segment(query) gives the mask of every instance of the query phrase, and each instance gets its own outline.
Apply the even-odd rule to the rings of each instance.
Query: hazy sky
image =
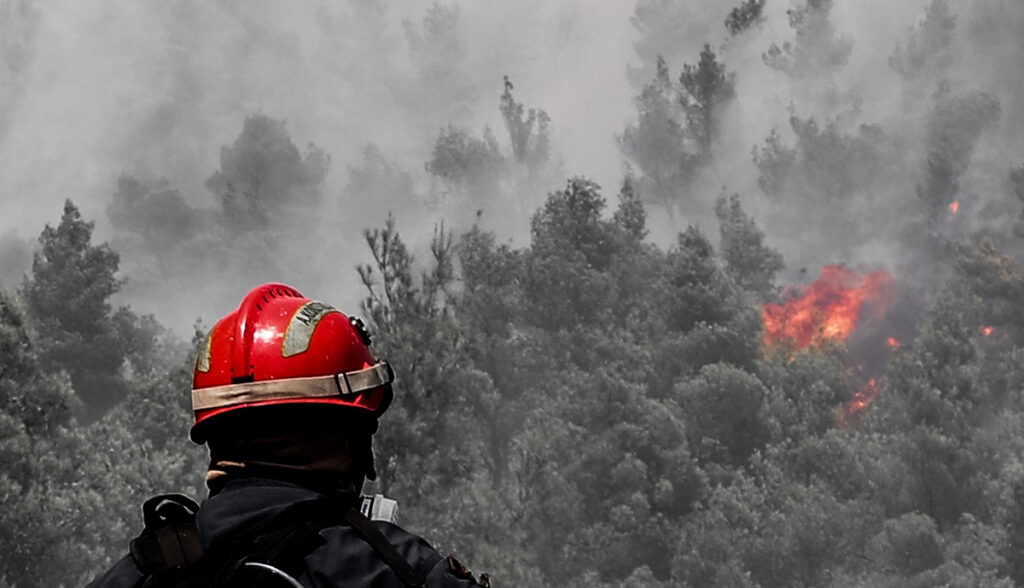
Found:
[[[334,157],[333,184],[343,184],[345,165],[355,161],[368,141],[394,157],[425,160],[433,138],[446,121],[418,109],[414,98],[432,81],[420,79],[404,33],[403,20],[420,27],[429,2],[349,3],[207,2],[4,1],[0,6],[7,76],[0,141],[0,191],[4,204],[3,225],[34,235],[44,222],[52,221],[65,197],[76,199],[86,215],[100,220],[115,179],[125,170],[144,169],[167,177],[193,197],[205,198],[202,183],[216,167],[218,150],[236,137],[246,114],[261,113],[286,120],[297,145],[314,142]],[[461,122],[476,133],[485,125],[500,126],[497,104],[503,74],[516,82],[518,100],[546,109],[555,121],[556,139],[576,147],[563,153],[568,167],[614,184],[620,174],[612,135],[626,123],[632,105],[625,67],[631,48],[630,5],[617,2],[470,2],[458,8],[463,63],[452,63],[476,95]]]
[[[341,199],[350,167],[359,165],[366,145],[371,143],[413,178],[418,190],[428,189],[423,165],[442,126],[455,123],[479,137],[486,124],[504,139],[498,104],[504,74],[513,79],[517,101],[547,111],[552,120],[553,150],[563,176],[585,175],[599,182],[612,202],[623,175],[623,159],[615,139],[636,115],[634,99],[656,53],[664,54],[675,78],[684,63],[695,63],[700,46],[710,42],[737,77],[737,99],[727,117],[714,168],[688,221],[707,225],[714,198],[724,190],[739,192],[756,218],[767,214],[750,151],[775,127],[786,137],[790,107],[803,116],[847,117],[852,124],[881,123],[900,131],[899,119],[910,119],[924,107],[909,106],[887,59],[921,18],[930,0],[836,0],[832,18],[838,33],[854,39],[854,49],[841,77],[828,81],[828,92],[765,67],[760,55],[773,43],[793,40],[785,12],[796,0],[768,0],[765,21],[755,30],[731,40],[722,23],[731,5],[714,0],[645,0],[640,6],[658,9],[664,17],[643,23],[635,2],[485,0],[434,4],[415,0],[326,2],[216,1],[0,0],[0,237],[34,240],[44,223],[58,220],[63,199],[72,198],[98,226],[97,237],[110,238],[106,207],[118,177],[124,173],[165,179],[196,207],[213,205],[203,182],[218,168],[220,148],[236,139],[246,116],[258,113],[285,120],[295,145],[317,144],[333,157],[324,189],[325,198],[353,217],[347,226],[378,227],[387,212],[369,202]],[[992,91],[1002,102],[1001,131],[978,144],[982,159],[996,171],[1024,162],[1020,129],[1024,19],[1015,0],[949,2],[958,15],[956,60],[951,70],[952,85]],[[398,217],[418,248],[436,219]],[[432,41],[425,17],[439,12],[457,15],[454,26]],[[351,306],[358,294],[353,271],[336,285]],[[350,256],[336,261],[341,269],[367,259],[355,234]],[[525,217],[503,220],[508,236],[524,235],[528,227]],[[656,240],[671,241],[658,209],[650,209]],[[789,227],[767,227],[785,253]],[[144,311],[161,311],[161,300],[131,300]],[[221,302],[190,314],[210,317],[227,310]],[[177,331],[189,310],[167,311]],[[542,202],[544,192],[527,196],[531,202]]]

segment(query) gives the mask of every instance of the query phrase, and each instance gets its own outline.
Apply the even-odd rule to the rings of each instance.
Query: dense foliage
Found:
[[[644,213],[627,182],[611,215],[597,185],[575,177],[535,213],[530,246],[513,250],[477,228],[458,238],[439,228],[423,275],[392,224],[367,233],[371,261],[359,270],[369,291],[363,308],[378,335],[377,347],[401,375],[400,395],[378,438],[382,491],[402,497],[407,524],[510,584],[549,585],[935,585],[1009,585],[1021,575],[1012,562],[1021,527],[1024,422],[1021,363],[1024,340],[1024,269],[986,242],[960,247],[952,279],[924,321],[913,347],[898,351],[886,376],[884,392],[860,428],[837,428],[836,409],[850,398],[851,378],[841,348],[763,355],[756,301],[764,298],[781,263],[735,198],[720,200],[723,255],[716,254],[707,236],[691,227],[666,252],[645,242]],[[74,387],[74,374],[110,377],[110,368],[45,355],[49,321],[36,319],[20,300],[48,282],[55,303],[73,304],[83,324],[124,325],[125,308],[112,314],[102,289],[91,305],[81,304],[84,289],[71,279],[52,284],[40,261],[20,294],[5,294],[2,301],[4,472],[4,577],[13,585],[55,585],[91,574],[117,553],[137,524],[135,504],[151,491],[194,488],[202,458],[179,439],[187,425],[188,368],[179,348],[138,347],[114,374],[128,384],[129,396],[98,421],[82,422],[80,403],[97,402]],[[91,228],[69,203],[59,226],[43,230],[43,244],[67,248],[79,274],[116,287],[109,248],[90,244]],[[998,338],[979,335],[979,324],[999,325]]]

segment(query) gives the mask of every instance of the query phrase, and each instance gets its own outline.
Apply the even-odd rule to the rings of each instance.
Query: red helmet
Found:
[[[393,374],[387,362],[375,360],[369,349],[369,338],[359,319],[349,317],[327,304],[306,298],[288,285],[270,283],[255,288],[246,295],[238,309],[221,319],[209,333],[196,361],[192,393],[195,422],[190,434],[193,441],[203,443],[206,437],[203,431],[217,415],[256,406],[303,403],[339,405],[365,411],[375,417],[380,416],[391,403]]]

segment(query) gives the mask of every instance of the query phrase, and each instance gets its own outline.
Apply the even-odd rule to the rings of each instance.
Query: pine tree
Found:
[[[960,95],[952,95],[945,86],[936,96],[936,104],[928,116],[927,129],[927,157],[923,183],[918,185],[917,191],[927,213],[933,220],[940,218],[957,198],[960,189],[959,180],[969,167],[976,145],[983,133],[997,122],[1002,111],[999,100],[991,94],[976,92]]]
[[[220,167],[206,182],[206,187],[217,197],[223,213],[222,221],[228,229],[236,232],[280,226],[283,220],[280,215],[304,217],[321,199],[320,187],[329,169],[330,157],[321,149],[311,144],[304,154],[293,143],[283,121],[273,119],[264,115],[246,117],[241,134],[232,145],[221,147]]]
[[[640,199],[634,188],[635,179],[631,176],[627,176],[624,180],[619,195],[619,206],[613,216],[613,220],[621,226],[629,236],[638,241],[642,241],[647,234],[646,225],[646,212]]]
[[[775,275],[784,265],[781,255],[774,249],[768,247],[764,244],[765,234],[742,209],[738,195],[734,194],[727,199],[722,195],[716,202],[716,214],[719,220],[721,244],[720,250],[725,263],[725,271],[742,289],[752,293],[761,301],[767,301],[773,292]]]
[[[947,0],[932,0],[931,4],[926,8],[925,17],[919,24],[916,31],[912,29],[906,47],[899,43],[889,61],[890,66],[905,79],[928,77],[934,78],[942,74],[952,63],[951,47],[956,21],[956,15],[951,13]]]
[[[505,162],[495,141],[489,133],[485,133],[484,139],[476,139],[467,132],[450,125],[441,131],[433,147],[430,160],[426,164],[427,172],[457,187],[486,194],[494,193]]]
[[[577,324],[588,324],[605,318],[604,312],[615,295],[616,288],[606,273],[610,265],[617,246],[609,223],[600,217],[605,204],[596,184],[583,178],[574,178],[568,181],[565,189],[551,194],[543,207],[534,216],[531,223],[532,245],[526,261],[526,298],[537,310],[526,318],[540,327],[553,330],[565,329]]]
[[[733,36],[738,35],[752,26],[759,24],[764,20],[762,13],[767,0],[745,0],[741,5],[732,9],[724,24],[726,28]]]
[[[710,158],[712,144],[717,135],[718,119],[721,115],[722,108],[735,96],[734,83],[735,74],[726,72],[725,65],[717,61],[717,57],[707,43],[701,52],[697,66],[685,64],[679,80],[682,88],[681,102],[686,115],[688,133],[695,138],[701,157]]]
[[[120,256],[105,244],[93,245],[91,239],[94,223],[83,220],[77,207],[69,200],[65,203],[62,219],[57,227],[46,226],[39,239],[41,249],[34,256],[31,276],[25,282],[21,290],[30,313],[37,326],[43,364],[47,370],[65,370],[69,373],[74,389],[93,413],[97,414],[107,409],[124,395],[122,371],[129,349],[125,331],[116,327],[109,299],[120,289],[120,282],[116,275]],[[133,317],[125,316],[130,329]]]
[[[681,190],[687,185],[696,167],[696,157],[686,149],[686,139],[680,101],[670,78],[667,62],[658,56],[655,78],[646,85],[636,101],[638,116],[637,124],[626,127],[620,140],[620,149],[639,166],[643,180],[649,183],[652,195],[673,215],[674,203],[679,199]]]
[[[766,65],[781,71],[794,78],[817,77],[823,76],[845,65],[852,51],[853,41],[847,37],[838,36],[829,18],[834,0],[807,0],[803,6],[787,10],[790,27],[795,31],[795,40],[791,42],[784,42],[781,47],[774,43],[762,57]]]
[[[641,169],[641,191],[647,191],[663,204],[672,219],[687,189],[702,167],[710,161],[713,145],[717,138],[719,121],[724,109],[735,96],[734,74],[727,72],[724,64],[720,63],[709,45],[705,45],[696,65],[685,64],[677,86],[671,82],[667,63],[659,55],[654,79],[646,85],[637,100],[638,122],[626,127],[620,140],[620,149]]]
[[[166,180],[150,181],[122,175],[117,182],[117,187],[107,208],[107,215],[115,229],[128,233],[134,237],[130,244],[156,254],[156,258],[165,266],[171,251],[196,238],[206,228],[203,215],[187,203],[178,190],[172,188]]]
[[[690,446],[701,464],[716,463],[740,466],[757,450],[762,449],[769,439],[769,429],[766,422],[766,413],[768,393],[756,376],[729,365],[715,364],[704,366],[698,375],[680,384],[674,392],[685,416],[687,434],[690,439]]]
[[[688,331],[699,323],[723,323],[734,315],[735,309],[732,305],[734,293],[732,287],[717,265],[712,245],[700,230],[692,226],[678,235],[677,246],[668,256],[668,279],[672,289],[672,305],[667,317],[670,328],[681,331]]]
[[[550,122],[550,117],[546,112],[540,109],[531,108],[527,111],[522,103],[516,102],[512,94],[514,87],[508,76],[504,76],[504,90],[500,100],[500,110],[511,140],[513,155],[516,161],[526,165],[532,169],[536,169],[545,164],[549,156],[549,146],[548,129]]]

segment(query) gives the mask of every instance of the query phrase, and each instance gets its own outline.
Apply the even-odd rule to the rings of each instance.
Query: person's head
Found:
[[[217,322],[205,340],[196,362],[192,394],[195,422],[189,437],[197,443],[207,443],[211,452],[211,489],[216,491],[221,480],[235,476],[268,476],[295,481],[323,491],[358,492],[364,476],[374,479],[374,472],[370,440],[377,427],[377,419],[391,404],[393,375],[387,362],[375,359],[369,348],[369,338],[361,322],[326,304],[306,298],[284,284],[266,284],[249,291],[238,308]]]

